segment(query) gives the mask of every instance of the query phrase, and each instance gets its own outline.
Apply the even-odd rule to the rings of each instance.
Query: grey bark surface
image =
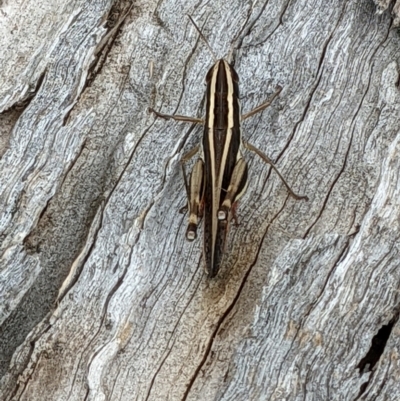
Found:
[[[400,396],[400,245],[400,65],[399,2],[363,0],[342,1],[274,0],[262,2],[123,1],[7,0],[0,3],[0,400],[398,400]],[[246,113],[271,95],[278,84],[284,90],[268,109],[243,123],[243,136],[270,156],[297,192],[308,194],[310,202],[294,201],[272,170],[251,152],[245,155],[250,167],[250,182],[239,208],[240,226],[231,228],[226,257],[218,277],[210,280],[204,272],[200,240],[185,242],[186,215],[178,213],[186,201],[179,159],[201,140],[202,127],[157,119],[147,111],[149,105],[162,112],[204,116],[204,76],[214,61],[185,14],[197,21],[218,57],[225,57],[235,43],[235,66],[241,81],[242,107]]]

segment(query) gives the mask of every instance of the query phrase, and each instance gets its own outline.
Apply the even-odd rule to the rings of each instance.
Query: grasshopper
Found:
[[[150,108],[155,115],[164,119],[200,124],[204,126],[202,143],[193,148],[182,157],[181,163],[188,201],[189,221],[186,233],[187,240],[192,241],[197,238],[197,229],[199,222],[203,217],[203,231],[204,235],[203,252],[206,270],[211,278],[216,276],[222,263],[229,223],[233,219],[237,222],[235,210],[239,199],[244,193],[247,186],[248,168],[242,152],[246,149],[255,152],[261,159],[272,167],[286,187],[290,195],[297,200],[308,200],[307,196],[295,194],[270,158],[257,148],[242,139],[241,125],[244,120],[266,109],[279,94],[282,89],[279,85],[272,97],[249,112],[241,115],[241,107],[239,97],[239,77],[232,65],[225,59],[217,59],[207,41],[191,17],[188,16],[213,55],[215,63],[208,72],[206,76],[206,114],[205,119],[179,115],[173,115],[163,114]],[[197,154],[200,154],[192,169],[188,183],[185,164]]]

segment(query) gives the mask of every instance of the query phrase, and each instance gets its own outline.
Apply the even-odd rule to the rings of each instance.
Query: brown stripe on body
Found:
[[[205,262],[211,278],[217,273],[222,260],[227,229],[227,223],[217,220],[217,213],[225,196],[225,192],[229,185],[232,172],[237,161],[241,157],[239,150],[241,141],[240,108],[238,82],[238,76],[234,69],[225,60],[221,59],[215,63],[206,76],[207,88],[206,114],[205,129],[203,139],[203,148],[205,163],[204,248]]]

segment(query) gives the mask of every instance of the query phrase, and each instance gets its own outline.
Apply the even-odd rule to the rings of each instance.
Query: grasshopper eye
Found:
[[[209,70],[206,76],[205,81],[207,85],[210,81],[211,81],[212,77],[216,64],[214,64]]]
[[[230,65],[229,65],[232,78],[234,82],[238,83],[239,81],[239,77],[237,73],[234,68]]]

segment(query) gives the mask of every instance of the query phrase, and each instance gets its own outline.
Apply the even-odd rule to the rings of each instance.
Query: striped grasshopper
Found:
[[[188,16],[213,55],[215,63],[208,72],[206,76],[206,115],[204,119],[179,115],[173,115],[163,114],[150,108],[155,115],[164,119],[200,124],[204,126],[202,143],[193,148],[182,157],[181,163],[188,201],[189,221],[186,233],[187,240],[192,241],[197,238],[197,228],[200,220],[204,218],[203,229],[204,234],[203,251],[206,270],[210,277],[214,277],[218,272],[222,262],[229,223],[233,218],[237,224],[236,209],[238,200],[244,193],[247,186],[248,168],[242,152],[246,149],[255,152],[263,161],[271,165],[286,187],[290,195],[297,200],[308,200],[307,196],[296,194],[291,188],[269,157],[256,147],[242,139],[241,124],[246,119],[267,108],[283,89],[279,85],[270,99],[256,107],[248,113],[242,114],[239,97],[238,75],[232,65],[225,59],[217,59],[207,41],[191,17]],[[192,169],[188,183],[185,164],[197,154],[200,154]]]

